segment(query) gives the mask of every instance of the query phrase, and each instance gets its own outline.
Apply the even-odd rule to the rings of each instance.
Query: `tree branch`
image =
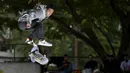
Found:
[[[115,56],[116,54],[115,55],[115,50],[107,34],[100,28],[94,23],[94,26],[104,35],[108,42],[112,50],[113,55]]]
[[[98,54],[101,56],[102,55],[106,56],[107,53],[105,52],[104,48],[98,39],[96,35],[93,31],[91,27],[90,29],[88,28],[84,28],[82,31],[87,35],[88,35],[91,40],[92,42],[93,40],[93,44],[96,48],[95,51],[100,53]]]
[[[85,36],[79,32],[73,29],[68,26],[67,25],[66,23],[61,20],[61,19],[54,16],[51,17],[51,18],[62,26],[63,29],[65,29],[65,32],[68,33],[72,34],[77,37],[79,38],[83,38],[81,39],[88,41],[86,43],[90,46],[92,47],[92,43],[90,39],[89,39]]]
[[[70,4],[68,0],[64,0],[67,7],[69,11],[75,20],[76,21],[79,23],[81,22],[81,20],[80,16],[76,13],[76,9],[75,11],[74,9],[71,4]]]
[[[113,10],[120,18],[125,16],[125,13],[121,10],[120,9],[115,2],[117,0],[110,0],[110,4]]]
[[[95,41],[91,39],[91,40],[80,32],[77,31],[73,29],[66,25],[66,23],[62,21],[62,20],[58,18],[53,16],[52,19],[55,20],[59,25],[60,23],[60,27],[61,25],[63,29],[65,29],[66,32],[68,32],[73,35],[79,38],[91,47],[96,51],[101,58],[102,60],[106,55],[106,53],[101,45],[98,44],[100,43],[94,42],[91,41]]]

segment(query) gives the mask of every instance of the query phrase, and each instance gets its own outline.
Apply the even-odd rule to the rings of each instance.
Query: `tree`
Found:
[[[119,18],[120,22],[121,22],[122,30],[121,35],[122,33],[121,40],[121,45],[120,46],[118,55],[120,56],[122,53],[122,52],[126,52],[129,47],[130,38],[128,37],[130,37],[129,32],[130,25],[129,27],[130,21],[129,23],[130,16],[129,3],[129,1],[125,0],[124,1],[122,0],[118,1],[114,0],[110,0],[110,4],[114,12],[116,13]],[[124,3],[121,3],[122,2]]]
[[[29,5],[27,0],[18,1],[16,0],[5,0],[0,2],[2,3],[0,8],[2,9],[1,13],[3,13],[0,17],[1,20],[0,23],[8,22],[6,24],[12,28],[14,27],[10,26],[16,24],[17,24],[15,19],[13,19],[12,20],[11,15],[15,17],[17,16],[17,12],[22,9],[32,8],[31,7],[31,6],[36,4],[37,1],[41,2],[45,4],[51,3],[55,3],[57,6],[55,13],[51,18],[47,24],[52,24],[52,27],[51,25],[47,25],[47,27],[52,28],[51,30],[47,31],[46,37],[47,36],[50,38],[60,38],[61,36],[68,35],[72,35],[76,37],[84,42],[93,49],[94,49],[98,56],[103,60],[109,52],[110,53],[111,53],[118,57],[120,57],[120,56],[122,53],[127,51],[129,47],[130,38],[129,31],[130,26],[129,28],[130,21],[129,23],[130,15],[129,0],[85,0],[79,1],[81,0],[48,0],[41,1],[39,0],[30,0]],[[6,13],[7,16],[1,16]],[[119,30],[119,26],[121,26],[121,30]],[[17,4],[12,4],[15,2],[17,2]],[[55,34],[54,32],[55,30]]]

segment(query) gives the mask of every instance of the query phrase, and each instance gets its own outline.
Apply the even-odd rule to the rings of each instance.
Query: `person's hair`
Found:
[[[50,9],[55,9],[57,7],[53,4],[49,4],[46,6],[47,9],[52,8]]]
[[[115,57],[111,54],[107,54],[107,57]]]
[[[128,54],[124,54],[124,58],[130,56]]]
[[[68,57],[67,53],[66,55],[65,53],[64,57]]]
[[[89,53],[88,57],[92,56],[91,57],[93,56],[90,54]]]

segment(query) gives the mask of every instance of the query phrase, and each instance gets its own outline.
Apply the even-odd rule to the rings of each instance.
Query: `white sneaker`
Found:
[[[29,40],[29,38],[27,38],[25,42],[26,43],[32,45],[33,45],[33,40]]]
[[[43,41],[39,40],[38,45],[51,47],[52,45],[52,44],[44,40]]]

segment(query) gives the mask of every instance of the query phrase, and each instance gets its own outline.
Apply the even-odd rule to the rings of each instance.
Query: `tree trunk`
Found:
[[[118,58],[119,57],[124,53],[127,53],[127,51],[129,47],[130,39],[130,16],[127,15],[127,17],[125,17],[121,20],[122,28],[122,34],[121,39],[120,46],[118,54]]]
[[[119,59],[121,55],[125,52],[126,52],[129,46],[130,38],[130,32],[129,34],[130,30],[130,21],[129,23],[130,19],[130,12],[123,10],[121,10],[119,6],[116,4],[117,0],[110,0],[110,5],[115,13],[116,13],[120,20],[122,28],[122,33],[121,31],[122,34],[120,44],[118,55],[118,57]]]

